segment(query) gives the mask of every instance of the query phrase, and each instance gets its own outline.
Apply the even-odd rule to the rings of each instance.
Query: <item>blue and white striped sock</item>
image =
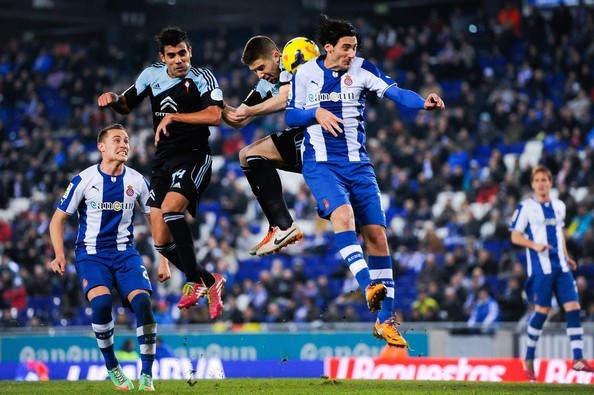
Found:
[[[371,281],[384,283],[387,289],[387,296],[382,302],[382,307],[378,314],[378,319],[380,323],[382,323],[393,316],[394,302],[394,297],[395,293],[392,266],[392,261],[390,256],[369,256],[368,261]]]
[[[354,276],[364,292],[367,285],[371,282],[369,269],[364,259],[363,253],[355,232],[353,231],[346,231],[335,234],[335,239],[341,255],[349,267],[350,271]]]
[[[581,325],[580,314],[580,310],[566,311],[566,319],[567,327],[566,332],[570,339],[570,343],[573,353],[573,360],[579,360],[583,359],[583,339],[582,339],[584,331]]]
[[[92,310],[92,327],[96,337],[99,348],[105,360],[106,368],[110,370],[116,367],[118,363],[113,346],[114,342],[114,323],[111,315],[112,305],[112,299],[111,295],[104,294],[93,298],[90,302]]]
[[[140,347],[140,355],[142,363],[142,368],[141,373],[144,374],[152,375],[152,366],[155,358],[156,348],[156,339],[157,327],[152,308],[150,297],[147,293],[140,293],[132,299],[131,304],[135,312],[137,323],[137,336]]]
[[[527,343],[527,350],[525,360],[533,360],[535,357],[535,350],[537,342],[541,334],[544,323],[546,321],[547,315],[538,312],[534,312],[529,322],[527,329],[528,336]]]

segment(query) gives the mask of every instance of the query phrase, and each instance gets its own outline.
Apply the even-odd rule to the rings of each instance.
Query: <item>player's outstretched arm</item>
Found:
[[[55,259],[50,264],[51,270],[60,275],[64,274],[66,266],[66,262],[63,239],[64,229],[64,224],[68,217],[66,213],[60,210],[56,210],[49,225],[50,237],[55,254]]]
[[[217,105],[212,105],[203,110],[191,113],[169,113],[163,118],[157,127],[155,135],[155,146],[157,145],[160,139],[161,133],[168,137],[167,126],[173,122],[188,123],[186,124],[201,125],[216,126],[220,125],[222,118],[222,108]]]
[[[575,271],[577,268],[577,262],[573,259],[570,256],[567,249],[565,232],[564,231],[562,237],[564,253],[567,261],[571,270],[571,271]]]
[[[98,106],[102,108],[107,107],[111,107],[115,111],[119,113],[124,115],[128,114],[132,111],[127,104],[126,99],[124,95],[118,95],[113,92],[107,92],[100,95],[98,99]]]
[[[278,94],[260,103],[250,107],[246,106],[240,106],[237,110],[236,115],[240,117],[253,116],[258,116],[270,114],[285,110],[287,105],[287,101],[290,89],[290,83],[280,86]]]
[[[171,278],[171,272],[168,261],[165,257],[158,253],[159,259],[159,264],[157,272],[158,274],[158,280],[162,283],[166,281]],[[153,228],[152,227],[152,223],[150,215],[150,211],[145,217],[150,227],[152,232]]]
[[[529,248],[537,252],[541,252],[549,248],[549,246],[545,244],[539,244],[535,243],[527,238],[521,233],[517,231],[511,231],[511,240],[513,244],[518,246],[523,247]]]

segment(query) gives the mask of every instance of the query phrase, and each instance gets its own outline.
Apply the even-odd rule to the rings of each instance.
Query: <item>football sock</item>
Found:
[[[147,374],[152,376],[152,368],[155,357],[156,347],[156,339],[157,325],[153,313],[150,297],[147,293],[139,293],[132,299],[131,304],[135,313],[137,324],[137,337],[140,348],[140,354],[142,365],[141,374]]]
[[[335,234],[335,239],[341,255],[349,267],[350,271],[354,276],[364,292],[366,287],[371,282],[369,269],[364,259],[362,249],[358,241],[355,231],[346,231]]]
[[[533,360],[535,357],[535,350],[537,342],[541,334],[544,323],[547,317],[547,315],[540,313],[535,311],[532,316],[529,322],[527,329],[528,336],[527,341],[527,350],[525,360]]]
[[[178,269],[183,272],[183,265],[181,264],[179,256],[175,242],[170,243],[162,246],[155,245],[155,249],[162,255]]]
[[[252,177],[254,182],[261,194],[261,198],[265,201],[272,219],[271,223],[283,230],[288,229],[293,224],[293,219],[290,214],[282,193],[282,186],[280,178],[274,164],[269,160],[263,157],[257,156],[251,156],[247,158],[249,167],[252,169]]]
[[[582,338],[584,331],[581,325],[580,314],[580,309],[576,310],[568,311],[565,314],[567,327],[566,332],[570,339],[570,343],[573,353],[573,360],[579,360],[583,359],[583,342]]]
[[[369,256],[368,261],[369,270],[371,281],[383,283],[387,289],[387,296],[382,302],[382,307],[378,314],[379,323],[382,323],[393,316],[394,302],[394,284],[392,268],[392,261],[390,256]]]
[[[163,213],[164,220],[168,226],[175,242],[179,256],[180,261],[183,266],[183,270],[186,275],[187,281],[197,283],[202,281],[208,288],[214,284],[214,277],[197,262],[193,246],[193,240],[191,231],[185,219],[184,213],[176,212]]]
[[[111,295],[104,294],[93,298],[90,302],[92,310],[92,327],[96,337],[99,348],[105,360],[106,368],[109,370],[115,368],[118,364],[113,345],[114,341],[114,323],[111,315],[112,309],[112,299]]]
[[[271,214],[266,199],[263,198],[261,190],[259,189],[254,176],[253,170],[248,166],[240,166],[251,188],[253,193],[257,200],[262,210],[268,221],[270,226],[276,226],[274,219]]]

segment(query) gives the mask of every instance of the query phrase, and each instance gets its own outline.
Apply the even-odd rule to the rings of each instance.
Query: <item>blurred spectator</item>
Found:
[[[481,288],[478,292],[476,299],[471,307],[470,315],[467,322],[468,327],[472,329],[478,329],[478,333],[494,333],[495,325],[499,318],[499,307],[496,301],[491,296],[487,288]]]
[[[411,306],[412,321],[436,321],[439,313],[439,305],[435,299],[428,297],[426,291],[419,291],[418,298]]]
[[[116,351],[116,358],[121,362],[135,362],[139,360],[141,356],[137,352],[135,348],[135,341],[129,338],[125,340],[120,349]]]

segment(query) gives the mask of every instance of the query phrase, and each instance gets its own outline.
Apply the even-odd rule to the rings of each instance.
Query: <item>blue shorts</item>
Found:
[[[525,287],[529,302],[545,307],[551,307],[552,296],[555,294],[560,305],[579,300],[575,281],[571,272],[564,272],[558,269],[549,274],[535,273],[526,280]]]
[[[115,287],[119,293],[125,306],[130,306],[127,297],[131,291],[138,289],[145,290],[152,294],[152,288],[150,282],[149,277],[140,255],[136,249],[129,248],[124,251],[119,251],[101,252],[97,254],[88,254],[84,252],[77,251],[74,263],[85,297],[92,288],[99,286],[106,286],[110,291]]]
[[[368,162],[355,162],[344,165],[332,163],[307,161],[303,165],[303,176],[316,200],[318,215],[327,220],[335,209],[345,204],[352,205],[356,222],[360,225],[377,225],[386,226],[385,214],[381,206],[380,193],[373,165]]]

